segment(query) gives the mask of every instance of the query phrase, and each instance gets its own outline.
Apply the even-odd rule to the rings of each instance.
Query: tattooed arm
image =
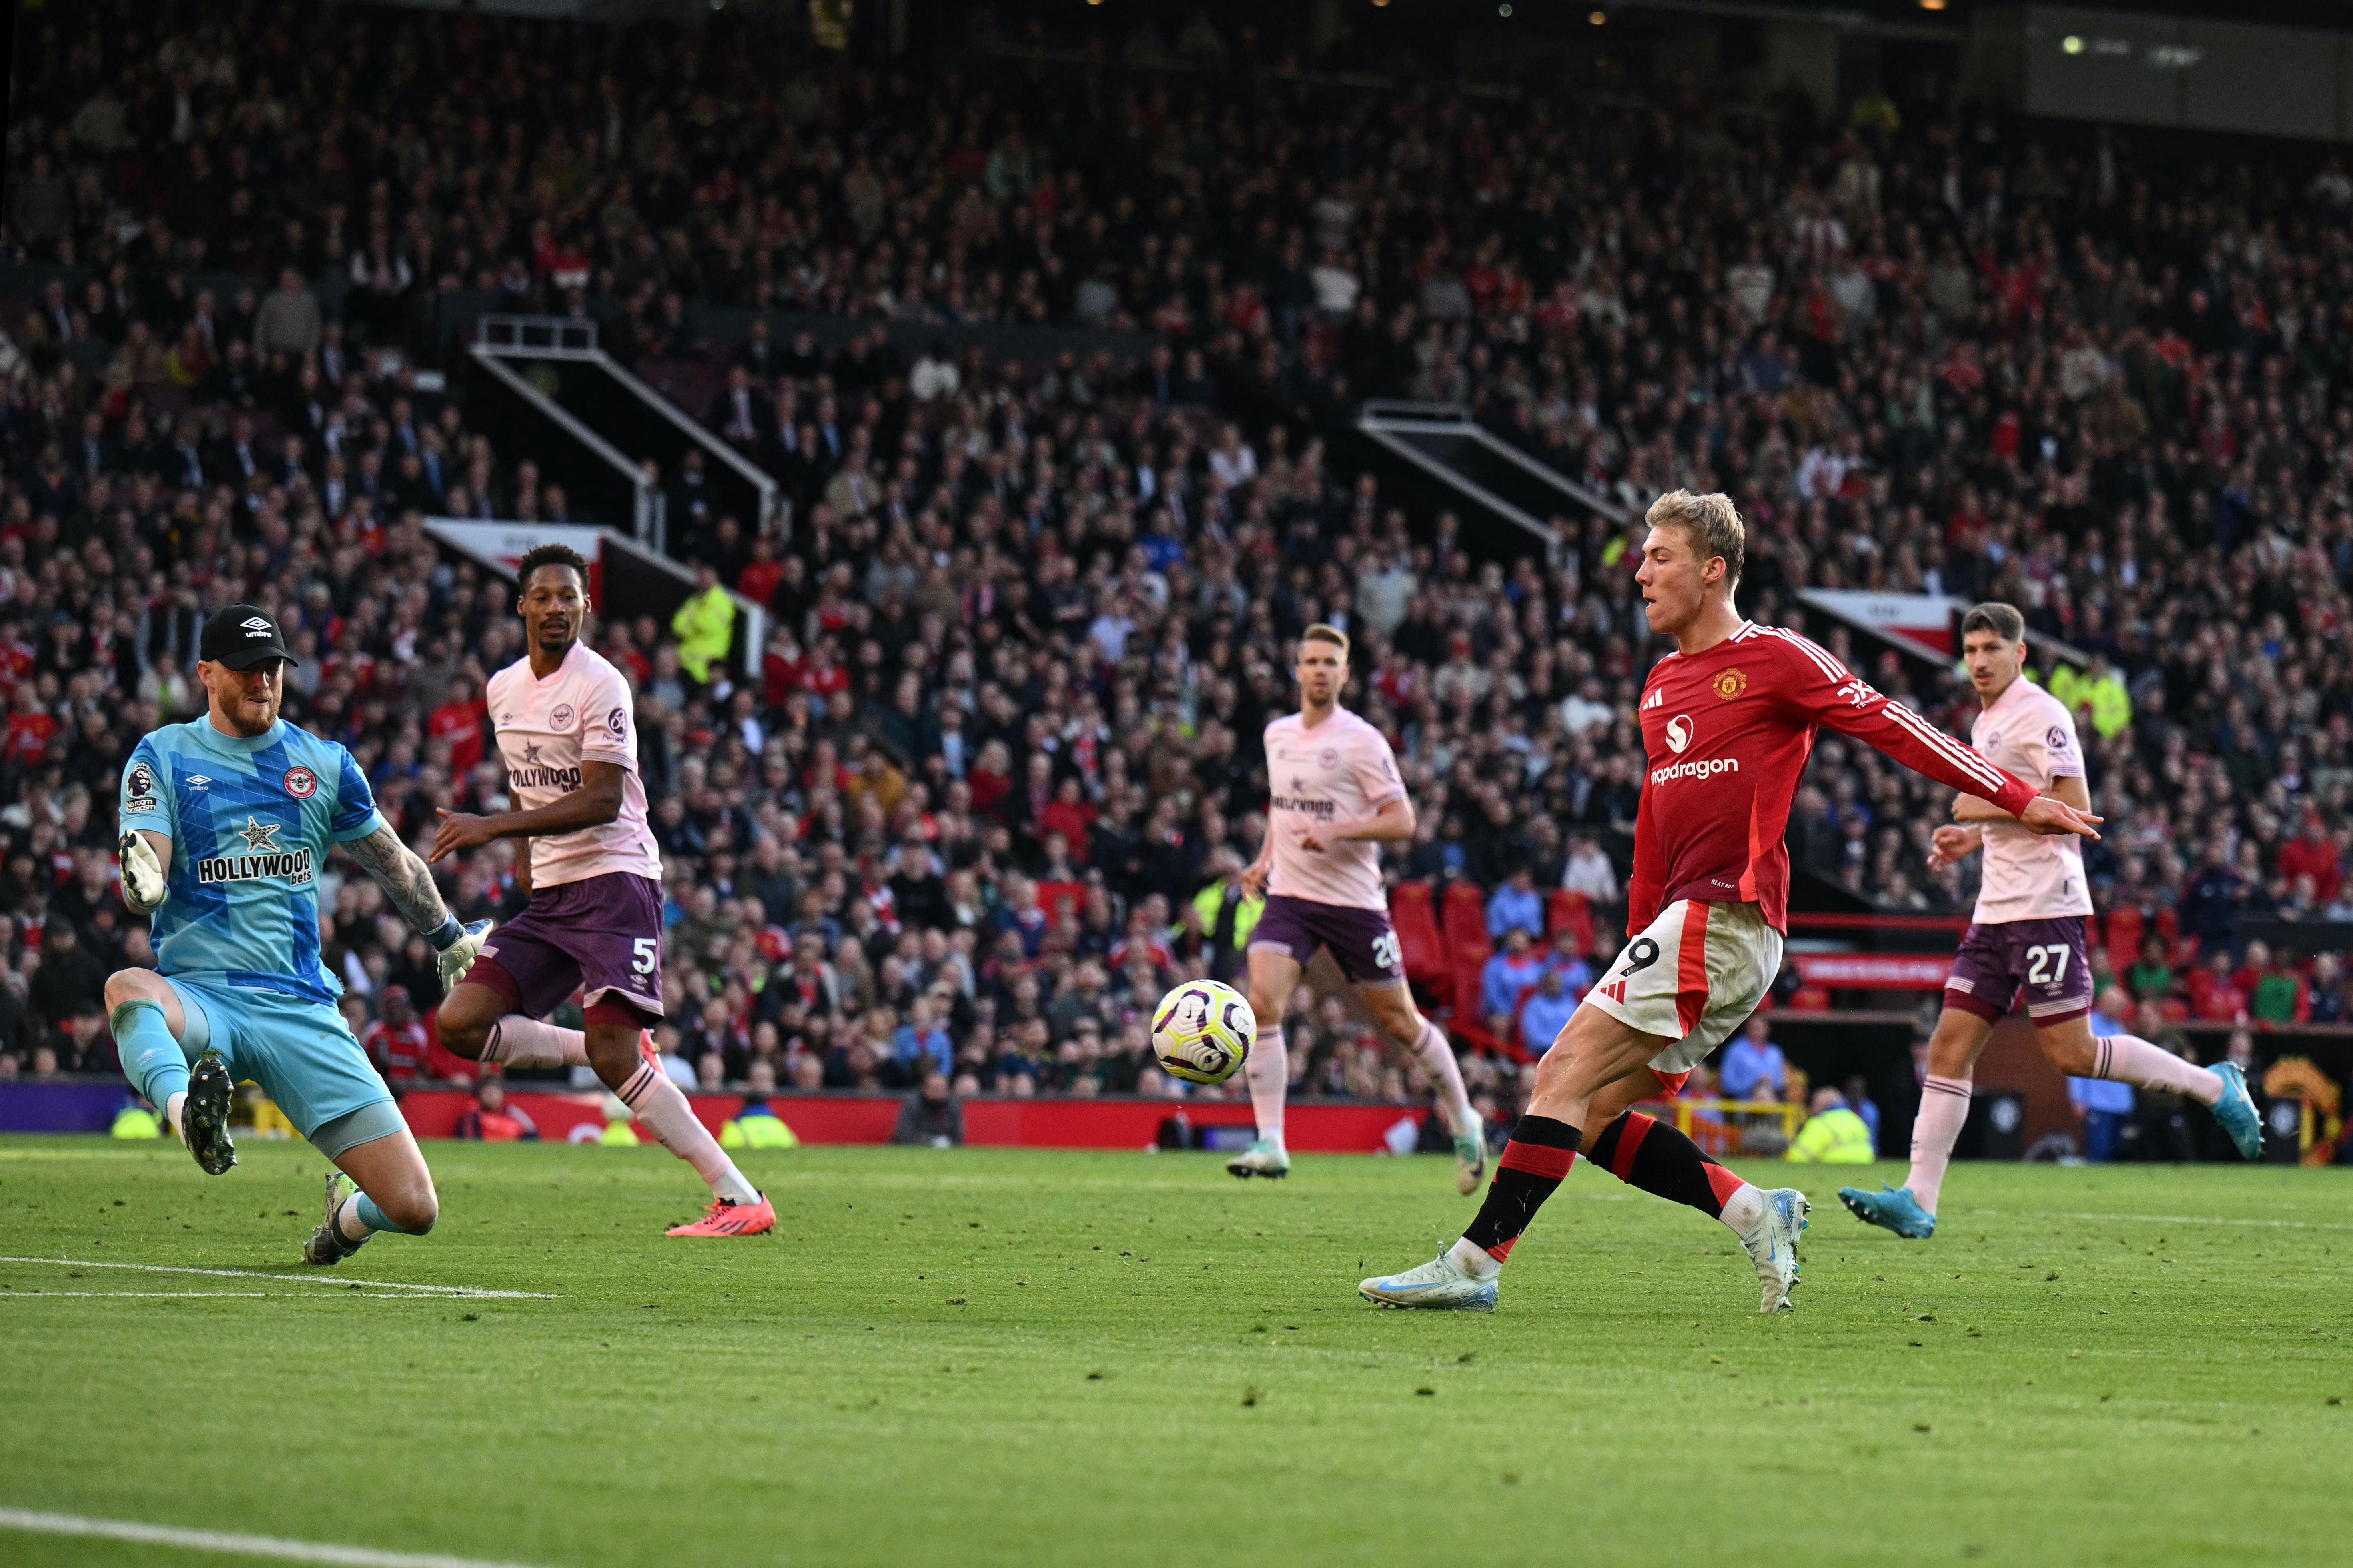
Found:
[[[427,865],[401,841],[396,830],[387,824],[366,837],[345,843],[343,847],[382,889],[394,906],[416,931],[429,935],[453,922]]]
[[[486,920],[462,924],[448,912],[426,864],[400,840],[396,830],[387,825],[364,837],[348,842],[343,847],[381,888],[398,911],[437,950],[437,965],[445,992],[460,982],[469,972],[491,931],[491,922]]]

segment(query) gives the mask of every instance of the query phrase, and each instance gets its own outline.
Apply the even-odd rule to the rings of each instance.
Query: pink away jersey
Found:
[[[1378,845],[1369,841],[1326,842],[1321,853],[1301,848],[1299,840],[1311,828],[1366,820],[1383,805],[1406,794],[1391,749],[1379,731],[1355,713],[1338,710],[1310,730],[1296,713],[1269,722],[1264,736],[1270,787],[1270,831],[1274,847],[1269,892],[1334,906],[1384,910],[1388,907],[1378,867]]]
[[[1985,823],[1980,890],[1973,919],[1980,925],[2091,914],[2092,910],[2078,838],[2072,835],[2041,836],[2014,822]],[[2022,674],[1973,721],[1970,743],[1986,759],[2047,794],[2059,777],[2084,777],[2084,767],[2073,718],[2063,704]]]
[[[527,657],[490,678],[486,696],[517,809],[533,809],[552,804],[582,787],[585,762],[610,763],[624,769],[622,806],[611,824],[531,840],[532,879],[535,890],[621,871],[659,881],[662,868],[649,826],[647,799],[638,772],[633,696],[621,671],[585,644],[575,642],[556,671],[544,680],[534,679]]]

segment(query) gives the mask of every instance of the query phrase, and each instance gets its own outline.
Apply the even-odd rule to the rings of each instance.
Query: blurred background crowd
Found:
[[[731,666],[725,622],[603,621],[594,638],[638,682],[644,776],[670,886],[665,1049],[697,1082],[898,1088],[939,1067],[966,1093],[1156,1093],[1142,1019],[1177,975],[1237,973],[1253,913],[1232,886],[1261,833],[1263,724],[1292,703],[1290,638],[1322,619],[1356,639],[1350,704],[1392,738],[1422,826],[1387,857],[1396,879],[1476,885],[1497,957],[1454,1008],[1481,1091],[1499,1095],[1609,953],[1642,764],[1632,705],[1656,653],[1630,576],[1641,508],[1670,487],[1730,491],[1751,528],[1743,611],[1805,631],[1948,730],[1968,732],[1968,687],[1799,602],[1803,588],[1936,593],[2019,605],[2052,686],[2076,707],[2105,840],[2091,849],[2104,983],[2169,1020],[2340,1023],[2349,1000],[2339,960],[2243,940],[2245,922],[2353,921],[2353,664],[2345,648],[2353,531],[2353,182],[2325,147],[2209,144],[2193,159],[2150,132],[2020,121],[1929,81],[1870,92],[1833,116],[1797,94],[1736,103],[1680,79],[1612,82],[1609,99],[1361,89],[1250,58],[1253,36],[1208,16],[1077,75],[860,63],[725,31],[543,24],[392,8],[98,4],[19,8],[9,78],[0,418],[0,1073],[104,1068],[103,974],[153,955],[114,892],[114,777],[138,735],[201,710],[189,669],[202,612],[241,598],[269,607],[298,638],[286,716],[351,747],[405,836],[429,840],[434,808],[502,805],[480,688],[521,650],[507,584],[429,539],[423,516],[591,521],[533,459],[477,431],[447,364],[454,301],[592,321],[622,360],[698,391],[687,411],[776,479],[790,506],[767,526],[710,504],[696,467],[669,477],[670,552],[770,612],[767,645]],[[1374,469],[1349,424],[1366,396],[1449,401],[1636,518],[1563,516],[1556,555],[1515,553]],[[1792,856],[1818,884],[1887,913],[1967,912],[1975,870],[1925,868],[1944,792],[1851,742],[1820,744],[1790,827]],[[355,1022],[403,1078],[459,1068],[427,1039],[434,967],[363,876],[322,879],[322,925]],[[1302,1092],[1407,1100],[1419,1094],[1342,1000],[1302,994],[1290,1020]],[[461,918],[519,908],[504,844],[447,868]],[[1018,355],[951,344],[979,325],[1046,329]],[[1779,1005],[1820,1005],[1788,975]]]

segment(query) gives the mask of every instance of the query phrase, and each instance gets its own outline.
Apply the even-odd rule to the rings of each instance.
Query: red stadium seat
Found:
[[[1082,914],[1086,906],[1086,887],[1082,882],[1041,881],[1036,885],[1038,903],[1051,923],[1060,916],[1059,903],[1061,899],[1067,898],[1072,900],[1074,910]]]
[[[1549,903],[1547,934],[1555,937],[1565,928],[1574,932],[1577,952],[1583,953],[1590,952],[1594,932],[1594,922],[1589,900],[1585,895],[1561,889],[1553,894]]]
[[[2103,934],[2113,968],[2120,974],[2128,971],[2137,960],[2139,947],[2144,932],[2144,920],[2138,907],[2128,905],[2112,910],[2105,916]]]
[[[2199,959],[2200,942],[2195,933],[2185,937],[2180,931],[2178,912],[2169,907],[2159,910],[2155,923],[2157,933],[2167,941],[2168,948],[2168,963],[2178,973],[2195,966]]]
[[[1391,918],[1399,940],[1401,959],[1409,982],[1434,988],[1443,985],[1451,990],[1451,977],[1429,884],[1423,881],[1401,882],[1394,890],[1391,901]]]
[[[1477,1019],[1484,965],[1493,951],[1486,931],[1482,889],[1465,879],[1457,879],[1447,886],[1442,911],[1448,966],[1452,973],[1457,1018]]]
[[[1477,949],[1482,956],[1491,949],[1485,925],[1484,901],[1481,888],[1466,879],[1457,879],[1447,885],[1442,906],[1443,927],[1449,948],[1458,952]]]

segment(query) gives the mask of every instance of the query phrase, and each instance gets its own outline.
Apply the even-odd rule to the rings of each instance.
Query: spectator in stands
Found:
[[[2233,863],[2230,841],[2219,833],[2209,840],[2199,869],[2181,893],[2180,921],[2183,935],[2197,938],[2206,951],[2227,947],[2233,942],[2238,912],[2247,902],[2253,889]]]
[[[2331,838],[2321,812],[2308,809],[2304,815],[2298,837],[2279,847],[2277,864],[2281,876],[2292,881],[2300,876],[2312,879],[2312,902],[2324,907],[2335,901],[2345,882],[2337,846]]]
[[[2240,985],[2229,948],[2218,945],[2211,951],[2204,963],[2189,977],[2188,993],[2191,1012],[2199,1019],[2209,1022],[2237,1023],[2247,1016],[2249,997]]]
[[[499,1076],[486,1076],[475,1086],[473,1105],[459,1116],[453,1133],[459,1139],[489,1142],[538,1141],[542,1135],[531,1116],[508,1101],[504,1084]]]
[[[318,351],[325,332],[320,302],[297,268],[290,266],[280,269],[277,289],[263,301],[252,325],[252,352],[255,359],[266,365],[281,354],[288,362],[298,363]]]
[[[944,1072],[926,1073],[918,1089],[904,1100],[891,1142],[898,1145],[924,1145],[943,1149],[961,1145],[965,1139],[961,1102],[952,1095],[949,1079]]]
[[[2308,1022],[2319,1025],[2340,1026],[2353,1018],[2353,1006],[2348,1006],[2348,985],[2342,963],[2334,952],[2323,952],[2315,957],[2308,984]],[[0,1006],[5,1006],[5,997],[0,995]]]
[[[744,1100],[737,1115],[722,1125],[718,1140],[723,1148],[789,1149],[797,1147],[800,1142],[790,1127],[776,1115],[768,1098],[777,1090],[776,1069],[772,1063],[765,1059],[753,1062],[749,1072]]]
[[[1581,994],[1570,989],[1568,972],[1558,964],[1546,964],[1534,989],[1518,1006],[1516,1038],[1522,1049],[1532,1057],[1540,1057],[1549,1049],[1582,1001]]]
[[[1244,867],[1240,856],[1224,847],[1212,851],[1206,865],[1215,879],[1203,886],[1186,908],[1187,921],[1208,954],[1209,978],[1228,983],[1246,971],[1249,938],[1263,910],[1263,898],[1248,898],[1241,876]]]
[[[1532,938],[1543,934],[1546,914],[1543,897],[1534,889],[1531,870],[1524,864],[1512,869],[1505,882],[1490,895],[1485,910],[1486,925],[1490,939],[1500,942],[1511,931],[1517,931]]]
[[[907,1022],[898,1027],[892,1041],[892,1052],[902,1071],[911,1076],[944,1076],[954,1070],[955,1052],[950,1036],[934,1009],[934,998],[920,994],[908,1003]]]
[[[1848,1105],[1866,1124],[1874,1152],[1880,1147],[1882,1126],[1880,1109],[1869,1094],[1867,1079],[1858,1074],[1849,1078],[1843,1089],[1843,1098]]]
[[[2152,933],[2142,940],[2138,960],[2128,972],[2127,982],[2132,994],[2138,998],[2161,1001],[2173,994],[2175,974],[2167,960],[2168,945],[2162,937]]]
[[[1871,1131],[1862,1117],[1849,1106],[1839,1090],[1825,1087],[1812,1093],[1809,1117],[1786,1152],[1785,1159],[1793,1162],[1841,1164],[1872,1163],[1875,1155]],[[1726,1098],[1740,1098],[1726,1089]]]
[[[2246,1016],[2259,1024],[2275,1026],[2302,1023],[2309,1017],[2309,998],[2303,976],[2276,958],[2267,943],[2255,940],[2247,943],[2242,966],[2232,983],[2247,998]]]
[[[670,631],[677,639],[677,662],[700,688],[710,685],[712,665],[725,658],[731,647],[736,611],[732,597],[720,583],[716,570],[705,561],[691,562],[694,574],[694,588],[672,616]]]
[[[1789,1075],[1781,1049],[1770,1040],[1768,1020],[1761,1014],[1751,1018],[1739,1034],[1721,1050],[1715,1068],[1723,1098],[1733,1100],[1778,1100],[1786,1091]]]
[[[403,984],[387,984],[377,998],[381,1015],[367,1025],[361,1035],[361,1045],[379,1074],[394,1086],[404,1086],[432,1077],[427,1063],[429,1046],[427,1029],[415,1012],[408,989]]]
[[[1618,900],[1620,885],[1613,866],[1596,840],[1588,835],[1572,835],[1561,884],[1565,890],[1582,895],[1598,906],[1612,905]]]
[[[1481,977],[1480,1010],[1489,1030],[1500,1038],[1512,1038],[1512,1021],[1522,995],[1540,980],[1545,964],[1531,950],[1529,929],[1515,925],[1506,928],[1501,947],[1484,964]]]
[[[87,1008],[100,1007],[107,970],[104,961],[81,943],[79,932],[70,921],[52,921],[46,927],[38,961],[29,982],[27,1001],[37,1026],[63,1031],[72,1018]]]
[[[1561,974],[1565,993],[1580,1001],[1599,972],[1577,948],[1577,935],[1573,928],[1565,923],[1554,934],[1550,952],[1546,963],[1546,971]]]

